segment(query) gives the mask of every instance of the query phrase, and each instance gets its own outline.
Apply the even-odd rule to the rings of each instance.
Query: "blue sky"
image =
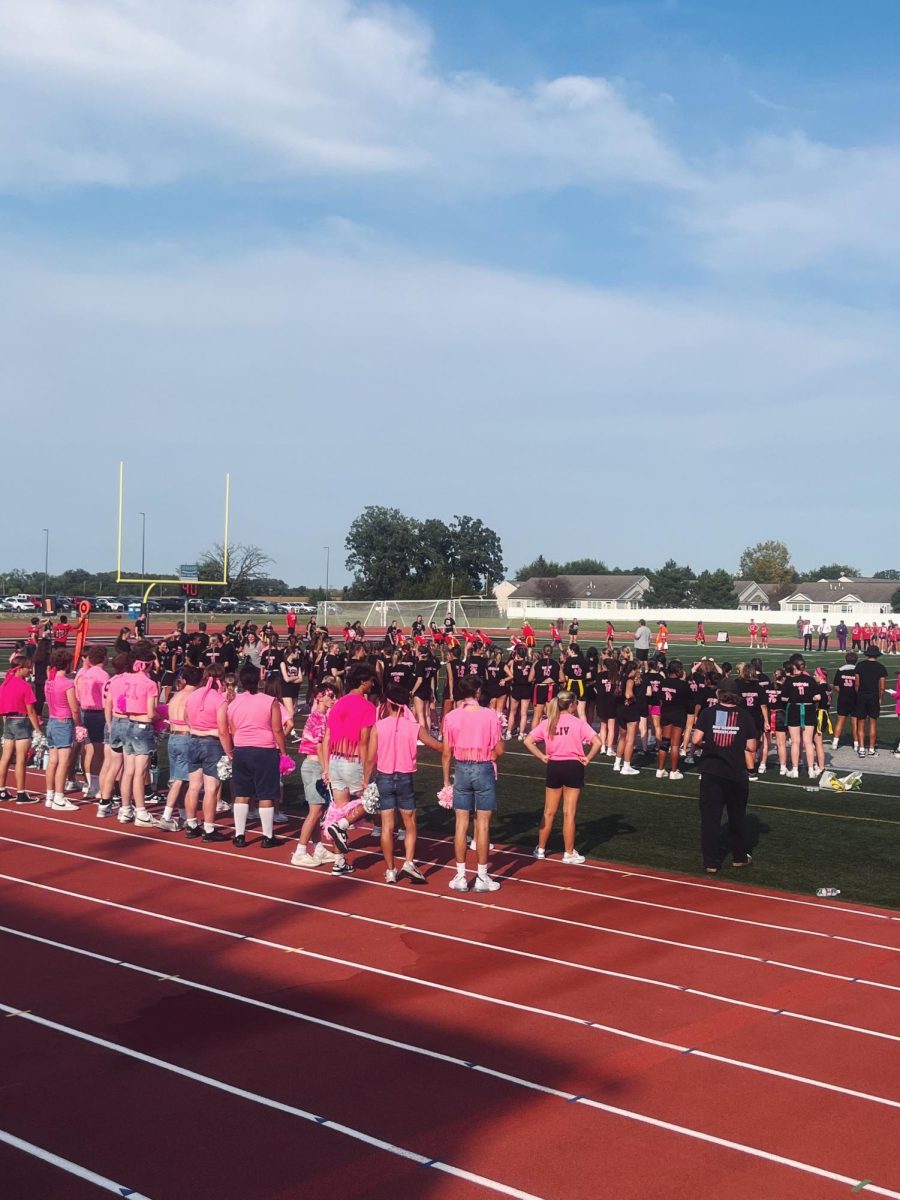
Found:
[[[366,504],[389,504],[415,516],[477,515],[500,533],[510,569],[534,557],[596,556],[625,565],[674,557],[695,567],[735,567],[743,546],[771,536],[786,539],[799,568],[844,559],[869,572],[892,565],[879,516],[893,502],[891,460],[865,447],[889,431],[900,358],[897,337],[900,166],[897,4],[658,0],[613,4],[422,0],[408,6],[321,0],[10,0],[0,10],[0,251],[5,301],[0,336],[7,402],[7,486],[22,502],[3,539],[3,567],[40,565],[45,525],[51,527],[53,566],[106,567],[114,556],[116,463],[128,462],[126,557],[139,561],[139,510],[148,512],[148,568],[168,572],[217,538],[223,473],[233,473],[234,538],[263,545],[287,581],[320,583],[328,543],[334,580],[341,582],[346,528]]]

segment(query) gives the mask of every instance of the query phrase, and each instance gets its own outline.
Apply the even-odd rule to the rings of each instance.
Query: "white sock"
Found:
[[[465,878],[466,872],[466,862],[456,862],[456,871],[457,877]]]
[[[203,821],[203,828],[205,833],[211,833],[215,831],[215,825],[213,822],[209,822]]]
[[[52,794],[53,796],[54,801],[64,802],[65,798],[64,793],[60,792],[55,792]]]
[[[54,798],[55,794],[52,790],[46,790],[46,800],[52,802]]]
[[[308,853],[308,843],[298,842],[297,848],[296,852],[302,855]]]
[[[191,818],[187,820],[187,824],[189,828],[195,828],[201,823],[195,818]]]
[[[259,811],[261,824],[263,833],[266,838],[273,838],[274,826],[274,819],[275,811],[274,807],[261,807]]]
[[[241,836],[245,834],[249,808],[249,804],[235,802],[233,808],[233,814],[235,833],[236,836]]]
[[[477,874],[478,878],[483,879],[487,879],[488,875],[488,868],[487,864],[479,864],[477,868]]]
[[[338,854],[333,865],[336,867],[342,867],[345,863],[345,859],[343,854]]]
[[[173,814],[174,810],[174,806],[168,805],[164,808],[163,817],[164,820],[168,820],[172,819]]]
[[[344,830],[348,830],[350,826],[349,821],[345,818],[341,818],[337,823],[339,828]]]

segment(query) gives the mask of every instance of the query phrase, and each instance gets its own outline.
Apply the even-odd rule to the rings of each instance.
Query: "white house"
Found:
[[[525,615],[526,609],[543,608],[570,610],[639,609],[650,582],[646,575],[562,575],[549,578],[531,578],[519,584],[509,596],[507,602],[507,614],[510,618]]]
[[[822,580],[798,584],[780,603],[780,608],[783,612],[800,613],[834,614],[838,616],[870,617],[888,614],[892,611],[891,598],[900,585],[899,581],[841,577],[836,580]]]

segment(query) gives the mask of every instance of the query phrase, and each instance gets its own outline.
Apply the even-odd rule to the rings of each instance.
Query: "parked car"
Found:
[[[241,602],[235,597],[227,596],[223,596],[219,598],[217,606],[218,610],[223,611],[237,611],[237,607]]]
[[[40,601],[31,596],[24,594],[17,594],[5,598],[5,602],[10,606],[11,611],[20,612],[33,612],[41,607]]]
[[[0,599],[0,613],[5,613],[12,612],[13,610],[12,606],[5,600]]]
[[[124,612],[126,604],[121,597],[107,596],[97,596],[95,602],[95,609],[99,612]]]

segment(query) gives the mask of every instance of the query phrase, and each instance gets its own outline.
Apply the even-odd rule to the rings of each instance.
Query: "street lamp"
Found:
[[[41,531],[45,534],[45,558],[44,575],[42,593],[42,598],[46,598],[48,586],[49,545],[49,529],[45,528]]]
[[[146,515],[143,511],[139,513],[142,520],[142,540],[141,545],[142,549],[141,556],[141,575],[144,576],[145,572],[145,547],[146,525]]]
[[[326,546],[322,548],[326,551],[326,572],[325,595],[323,614],[324,614],[324,624],[327,631],[328,616],[327,611],[329,588],[330,554],[330,546]]]

